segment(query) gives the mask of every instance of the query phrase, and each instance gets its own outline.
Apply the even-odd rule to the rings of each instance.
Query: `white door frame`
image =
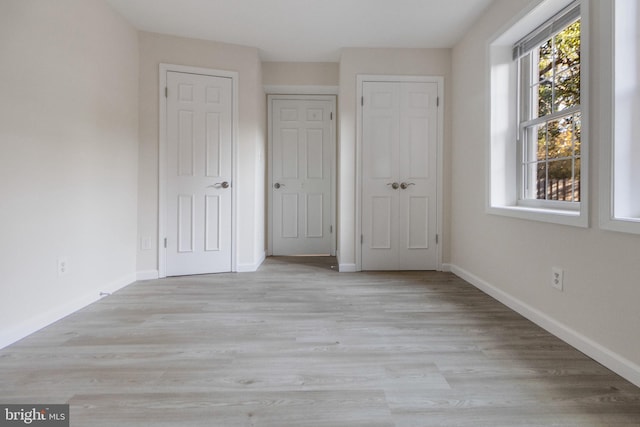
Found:
[[[330,101],[332,104],[333,117],[330,124],[331,152],[331,223],[332,227],[331,244],[331,255],[335,256],[337,243],[336,221],[337,186],[336,179],[336,123],[337,119],[336,108],[337,103],[335,95],[273,94],[267,95],[268,105],[268,161],[267,182],[268,206],[267,210],[268,216],[268,225],[267,236],[268,244],[267,253],[269,256],[273,255],[273,173],[273,126],[272,122],[273,114],[273,101],[278,100],[311,100]]]
[[[437,121],[437,219],[436,233],[438,238],[436,270],[442,271],[442,234],[443,212],[443,140],[444,110],[443,106],[444,94],[444,76],[413,76],[391,75],[357,75],[356,110],[356,206],[355,225],[356,271],[362,271],[362,248],[361,244],[362,228],[362,205],[363,181],[362,177],[363,169],[363,149],[362,145],[363,123],[363,108],[361,100],[363,96],[363,83],[368,82],[411,82],[436,83],[438,96]]]
[[[166,219],[167,200],[166,196],[167,182],[167,99],[165,93],[167,85],[167,72],[176,72],[209,76],[231,78],[232,82],[232,181],[231,189],[232,205],[231,221],[232,225],[231,250],[232,257],[231,268],[233,272],[237,271],[237,205],[238,181],[237,177],[238,171],[237,163],[238,113],[238,72],[227,71],[203,68],[161,63],[159,67],[159,160],[158,168],[159,172],[158,213],[158,265],[160,278],[166,277],[166,254],[165,241],[167,228]]]

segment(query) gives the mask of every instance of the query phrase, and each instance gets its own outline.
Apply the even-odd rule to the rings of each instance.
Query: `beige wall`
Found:
[[[349,48],[343,50],[340,64],[339,113],[339,185],[338,240],[339,262],[342,267],[348,268],[356,264],[355,246],[356,242],[355,213],[355,196],[356,178],[355,174],[356,158],[356,80],[358,74],[410,75],[444,76],[444,95],[445,120],[444,127],[444,177],[443,260],[448,263],[450,248],[450,182],[451,178],[450,155],[451,116],[450,98],[451,94],[451,49],[363,49]]]
[[[303,62],[265,62],[262,64],[263,76],[263,84],[278,86],[282,85],[297,86],[337,86],[339,83],[339,64],[322,62],[313,63]]]
[[[590,189],[590,228],[585,229],[495,216],[485,213],[485,187],[488,122],[485,112],[488,105],[487,41],[528,4],[528,0],[501,0],[496,2],[453,50],[454,87],[453,94],[453,147],[452,230],[451,261],[454,266],[492,287],[507,299],[526,308],[555,331],[560,331],[607,362],[629,367],[626,376],[640,382],[640,341],[638,337],[640,289],[640,236],[599,230],[599,198],[598,178],[600,162],[599,143],[600,128],[610,119],[606,111],[599,110],[601,96],[610,96],[598,83],[608,63],[599,59],[600,52],[606,50],[602,9],[609,1],[591,1],[592,24],[589,30],[592,45],[590,94],[592,119],[589,125],[591,148]],[[550,287],[552,266],[565,268],[564,292],[559,292]]]
[[[0,178],[0,346],[19,338],[99,298],[99,292],[113,290],[135,280],[137,195],[138,40],[136,31],[101,0],[3,0],[0,5]],[[57,260],[59,256],[68,258],[67,276],[57,277]]]
[[[138,224],[139,239],[151,239],[152,250],[138,251],[138,271],[151,274],[157,271],[158,187],[159,63],[165,63],[239,72],[239,127],[237,159],[239,182],[234,183],[238,205],[238,269],[251,269],[258,266],[265,251],[264,214],[264,186],[266,138],[265,123],[266,105],[262,82],[261,64],[256,48],[142,32],[139,32],[140,46],[140,143]]]

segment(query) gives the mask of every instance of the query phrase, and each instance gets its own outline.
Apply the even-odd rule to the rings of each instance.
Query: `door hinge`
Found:
[[[439,107],[439,97],[437,97],[436,100],[436,106]]]
[[[330,227],[329,233],[332,234],[333,232],[333,227],[331,224]]]
[[[361,244],[365,243],[364,242],[364,237],[362,233],[361,235]]]
[[[440,235],[436,234],[435,237],[436,244],[440,243],[439,242],[439,236]]]
[[[331,112],[330,115],[330,120],[333,120],[333,112]]]
[[[165,98],[168,98],[168,87],[165,87]]]
[[[167,248],[167,238],[164,238],[164,248]]]
[[[364,98],[362,95],[361,100],[361,106],[364,106]]]

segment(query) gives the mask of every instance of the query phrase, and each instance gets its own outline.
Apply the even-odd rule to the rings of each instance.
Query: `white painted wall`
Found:
[[[339,64],[331,62],[263,62],[262,67],[264,85],[285,86],[337,86],[339,82]]]
[[[443,262],[449,263],[450,237],[450,192],[451,170],[450,165],[451,103],[447,101],[451,91],[451,49],[403,49],[347,48],[342,51],[340,66],[339,102],[338,195],[338,260],[343,271],[356,267],[356,241],[360,244],[355,225],[356,147],[356,79],[358,74],[418,75],[445,76],[444,98],[445,115],[444,144],[444,180],[443,257]]]
[[[0,190],[0,348],[99,298],[100,291],[112,291],[135,280],[137,193],[138,44],[136,31],[101,0],[2,0],[0,7]],[[65,256],[69,264],[66,276],[58,277],[56,259]]]
[[[597,137],[602,134],[600,128],[611,116],[598,108],[603,95],[598,83],[607,64],[599,58],[607,48],[602,41],[608,39],[600,33],[605,28],[602,9],[608,1],[591,1],[592,18],[591,37],[592,44],[590,93],[593,118],[589,126],[592,137],[590,178],[591,183],[590,206],[591,228],[585,229],[496,216],[485,213],[485,188],[488,124],[488,87],[487,42],[531,1],[527,0],[497,0],[453,50],[453,86],[452,215],[451,260],[454,270],[475,282],[580,348],[640,385],[640,342],[638,338],[640,289],[640,236],[604,231],[598,228],[599,203],[598,174],[600,156]],[[550,286],[552,265],[564,268],[564,292],[560,293]]]
[[[152,277],[158,270],[157,250],[158,202],[159,63],[164,63],[233,71],[239,72],[239,107],[238,170],[239,182],[234,183],[238,200],[238,271],[255,270],[262,262],[265,252],[265,198],[266,102],[262,82],[261,64],[256,48],[143,32],[139,32],[140,50],[140,126],[138,230],[138,240],[150,239],[151,249],[138,251],[138,271],[141,277]]]

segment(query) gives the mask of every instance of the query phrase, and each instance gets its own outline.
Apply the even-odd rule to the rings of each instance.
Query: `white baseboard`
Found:
[[[157,270],[149,270],[147,271],[138,271],[136,275],[137,277],[137,281],[154,280],[159,278],[159,271]]]
[[[102,293],[110,294],[136,281],[136,274],[130,274],[119,279],[91,292],[66,303],[53,308],[46,312],[40,314],[22,322],[18,325],[12,326],[0,332],[0,349],[6,347],[59,320],[97,301],[103,297]]]
[[[455,265],[450,265],[451,272],[463,279],[549,332],[636,385],[640,387],[640,366],[574,330],[552,318],[538,309],[534,308],[467,271]]]
[[[117,280],[110,283],[103,287],[103,292],[113,293],[135,282],[136,280],[136,274],[132,273]]]
[[[235,271],[239,273],[244,272],[254,272],[258,270],[258,269],[266,259],[266,251],[261,254],[261,255],[258,260],[258,261],[252,264],[238,264],[236,265],[236,269]]]
[[[348,273],[353,272],[357,272],[356,268],[356,264],[339,264],[339,266],[338,271],[342,273],[346,272]]]
[[[444,272],[452,272],[452,265],[448,263],[442,263],[441,266],[441,271]]]

